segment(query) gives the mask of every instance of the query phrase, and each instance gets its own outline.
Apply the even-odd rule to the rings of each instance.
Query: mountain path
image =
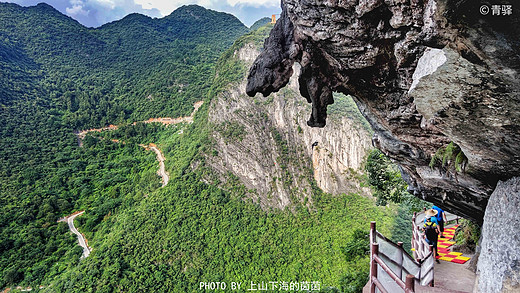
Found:
[[[162,177],[162,187],[164,187],[168,184],[169,180],[169,175],[165,168],[165,163],[164,165],[165,158],[162,152],[161,151],[155,144],[152,143],[148,145],[139,144],[139,145],[147,150],[151,150],[155,152],[157,156],[157,159],[159,163],[159,166],[158,175]]]
[[[79,211],[81,212],[76,212],[69,216],[59,219],[58,222],[66,221],[69,227],[70,231],[76,235],[77,235],[79,244],[83,249],[83,253],[81,257],[81,258],[85,258],[89,256],[91,249],[88,245],[87,241],[83,234],[82,234],[78,231],[74,225],[74,219],[78,216],[82,215],[85,211]]]
[[[164,125],[172,125],[182,123],[193,123],[193,118],[196,113],[202,105],[203,105],[204,101],[199,101],[193,104],[194,110],[189,116],[185,116],[176,118],[165,117],[151,118],[147,120],[143,121],[137,122],[132,123],[132,125],[136,125],[138,123],[161,123]],[[111,131],[116,130],[120,127],[117,125],[110,125],[105,127],[99,128],[94,128],[86,130],[75,132],[79,140],[81,146],[83,140],[89,132],[94,132]]]
[[[199,101],[193,104],[194,109],[192,113],[188,116],[173,118],[164,117],[156,118],[151,118],[145,121],[140,121],[143,123],[161,123],[164,125],[169,125],[183,123],[193,123],[193,118],[196,113],[202,105],[203,105],[204,101]],[[159,162],[159,167],[158,174],[162,179],[162,187],[164,187],[168,184],[169,180],[169,175],[166,171],[164,162],[165,158],[160,149],[159,150],[155,144],[146,145],[140,144],[140,146],[145,148],[145,149],[154,151],[157,155],[157,159]],[[101,128],[84,130],[75,133],[78,139],[78,143],[81,148],[82,142],[88,133],[93,132],[97,132],[117,130],[120,127],[117,125],[111,125]],[[126,143],[115,139],[110,140],[115,143]],[[135,122],[131,125],[135,125],[139,122]]]

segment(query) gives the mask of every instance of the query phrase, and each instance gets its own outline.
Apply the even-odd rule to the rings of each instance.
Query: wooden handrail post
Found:
[[[398,245],[400,249],[400,253],[398,255],[398,259],[396,259],[396,261],[399,266],[397,269],[396,275],[401,279],[402,279],[402,272],[404,257],[403,255],[404,251],[403,246],[403,242],[397,242],[397,246]]]
[[[411,293],[415,292],[415,279],[413,275],[409,274],[406,276],[405,287],[405,293]]]
[[[376,291],[376,285],[373,281],[373,277],[377,279],[377,264],[373,257],[376,255],[378,255],[378,248],[379,244],[377,243],[371,243],[371,256],[372,254],[371,261],[371,267],[370,271],[371,271],[370,281],[371,285],[370,286],[370,291],[371,293],[375,293]],[[375,227],[375,222],[374,225]]]
[[[371,240],[370,238],[371,243],[377,242],[374,240],[376,240],[375,238],[376,232],[375,234],[376,230],[376,223],[375,221],[371,221],[370,224],[370,234]]]
[[[375,221],[371,221],[370,224],[370,228],[369,235],[371,248],[370,253],[370,259],[371,263],[373,261],[372,244],[375,243],[376,243],[376,223]],[[373,274],[372,269],[372,265],[370,268],[370,277],[371,279]]]

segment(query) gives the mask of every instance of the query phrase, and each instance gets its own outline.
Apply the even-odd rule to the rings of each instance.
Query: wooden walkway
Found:
[[[469,293],[473,292],[476,276],[469,268],[469,262],[462,264],[453,263],[453,262],[440,261],[440,263],[436,263],[434,268],[435,280],[435,284],[434,288],[442,291],[433,291],[428,287],[416,287],[416,292],[452,292],[463,293],[461,292]]]
[[[474,292],[476,276],[469,268],[469,264],[458,264],[449,262],[441,261],[440,264],[436,263],[434,268],[435,280],[435,287],[427,287],[416,285],[415,292],[420,293],[470,293]],[[363,293],[370,293],[370,283],[369,281],[363,289]]]
[[[434,293],[438,292],[455,293],[471,293],[475,291],[476,274],[469,268],[470,262],[462,264],[450,261],[441,261],[433,265],[434,287],[420,285],[418,275],[415,275],[415,288],[407,289],[406,292]],[[413,229],[416,234],[417,227],[422,225],[423,216],[421,214],[414,216]],[[388,284],[380,288],[393,293],[404,292],[404,290],[394,286],[389,286],[392,284]],[[371,292],[371,284],[370,280],[363,289],[363,293],[367,293]],[[450,214],[447,221],[456,220],[455,216]],[[430,258],[430,270],[432,253],[421,257]],[[412,241],[420,242],[423,236],[420,236]],[[446,229],[455,226],[455,224],[447,225]],[[422,254],[422,251],[416,251],[414,253],[417,258],[417,253]],[[400,274],[396,272],[386,271],[390,274]],[[377,243],[371,245],[373,251],[374,246],[379,246]],[[375,243],[376,241],[371,236],[371,242]],[[399,287],[404,288],[406,287],[402,283]],[[420,279],[422,284],[424,282],[421,275]],[[397,263],[391,259],[386,261]],[[375,228],[375,222],[372,223],[371,228],[372,231],[372,224]],[[465,255],[468,257],[473,257],[473,255]],[[377,279],[377,275],[371,277]],[[373,267],[376,264],[370,263]],[[421,260],[417,261],[420,265]],[[375,253],[377,256],[377,247]],[[419,247],[415,243],[415,247]],[[379,290],[374,291],[379,293]],[[372,267],[371,271],[375,269]],[[376,283],[380,281],[375,280]],[[409,288],[407,284],[406,289]],[[382,267],[386,265],[385,263]],[[385,270],[389,268],[388,266]],[[414,278],[410,275],[408,276]]]

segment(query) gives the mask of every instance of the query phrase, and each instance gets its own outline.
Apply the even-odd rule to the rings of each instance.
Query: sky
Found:
[[[230,13],[234,15],[242,21],[245,25],[250,26],[259,19],[263,17],[271,17],[272,14],[279,14],[281,11],[280,4],[280,0],[0,0],[26,6],[32,6],[41,2],[45,2],[61,12],[75,19],[84,25],[90,27],[97,27],[111,21],[118,20],[131,13],[138,13],[147,15],[151,17],[163,17],[168,15],[177,8],[183,5],[193,4],[197,4],[209,9]]]

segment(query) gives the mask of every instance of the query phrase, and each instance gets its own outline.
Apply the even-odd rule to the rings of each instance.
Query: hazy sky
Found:
[[[273,14],[279,14],[281,10],[280,7],[280,0],[0,0],[19,4],[23,6],[31,6],[43,2],[47,3],[63,13],[75,19],[86,26],[92,27],[96,27],[111,21],[118,20],[131,13],[135,12],[147,15],[153,17],[162,17],[168,15],[174,10],[182,5],[193,4],[197,4],[210,9],[231,13],[240,19],[245,25],[250,26],[257,20],[263,17],[269,17]]]

